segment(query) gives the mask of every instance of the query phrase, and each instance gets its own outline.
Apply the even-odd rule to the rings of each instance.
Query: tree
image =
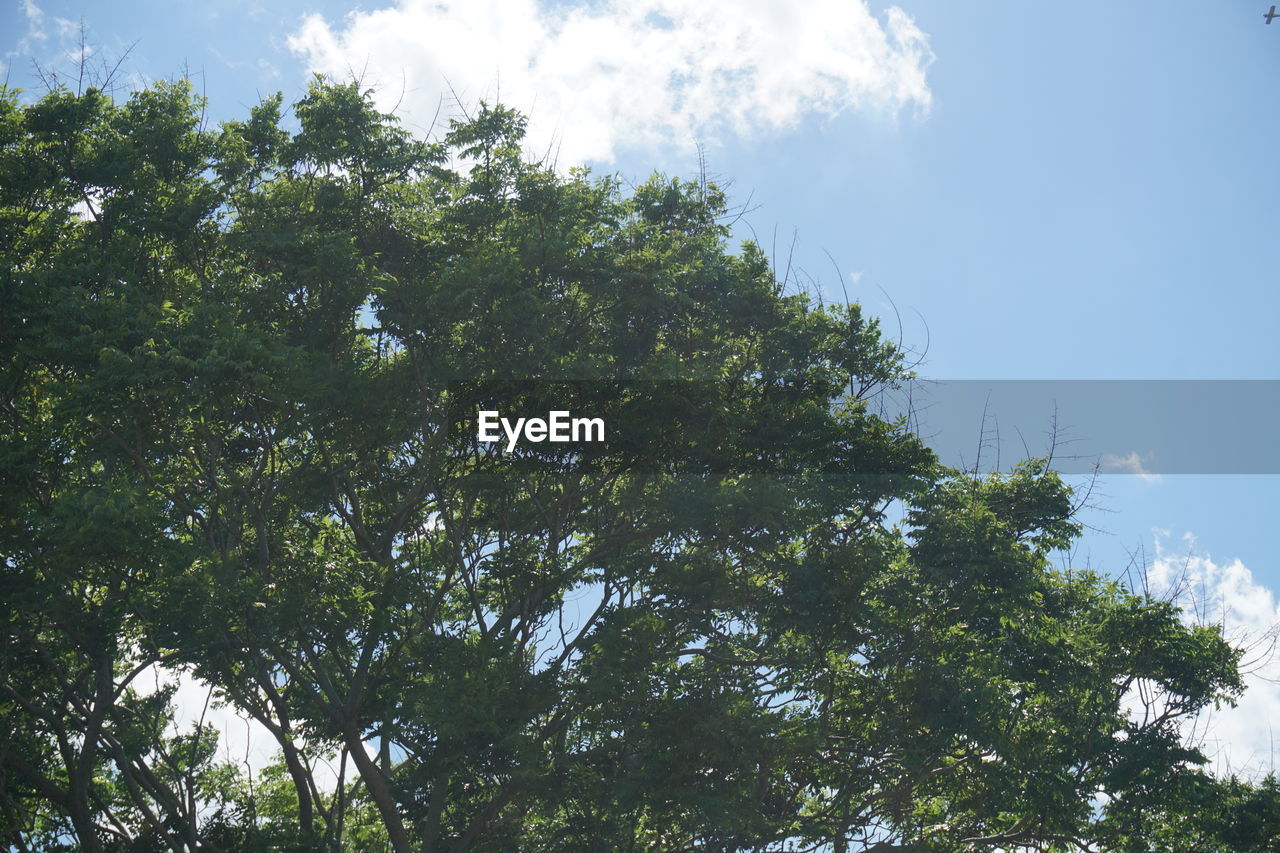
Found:
[[[97,91],[55,91],[29,106],[0,98],[2,245],[4,658],[0,670],[0,811],[9,848],[111,850],[687,850],[1275,849],[1276,785],[1214,780],[1180,737],[1178,721],[1240,692],[1236,653],[1214,629],[1184,626],[1175,606],[1145,599],[1089,572],[1053,568],[1049,557],[1079,534],[1068,487],[1041,461],[990,477],[945,470],[903,423],[877,417],[871,399],[907,376],[901,354],[856,306],[825,306],[788,291],[754,243],[729,252],[726,196],[712,184],[654,177],[627,193],[618,178],[559,173],[521,157],[522,117],[486,106],[435,141],[415,140],[358,88],[315,80],[286,131],[279,95],[213,131],[186,83],[155,84],[118,105]],[[177,727],[169,691],[145,692],[138,677],[159,667],[192,673],[278,741],[279,762],[258,775],[220,759],[210,726]],[[604,419],[604,443],[479,443],[479,410],[529,417],[560,409]],[[1145,717],[1125,710],[1138,684],[1150,698]],[[885,521],[894,502],[909,508],[901,526]],[[1257,806],[1267,815],[1249,824],[1230,816]]]

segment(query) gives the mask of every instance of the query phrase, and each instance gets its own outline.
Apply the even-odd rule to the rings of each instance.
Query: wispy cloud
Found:
[[[95,48],[87,44],[84,44],[64,52],[64,55],[69,62],[77,65],[86,61],[95,52]]]
[[[236,71],[245,71],[255,73],[260,81],[278,79],[281,75],[280,69],[264,57],[257,57],[242,59],[237,59],[227,55],[211,44],[207,47],[211,53],[229,69]]]
[[[7,52],[6,56],[10,57],[30,54],[40,44],[47,42],[49,36],[47,31],[48,23],[46,13],[32,0],[21,0],[19,7],[26,24],[26,30],[13,48]]]
[[[896,115],[905,109],[923,115],[932,100],[925,74],[933,58],[928,37],[902,8],[890,7],[881,18],[872,14],[865,0],[816,0],[801,4],[762,0],[643,0],[552,5],[530,0],[402,0],[388,9],[351,13],[337,26],[318,15],[307,17],[288,43],[312,70],[345,79],[353,74],[379,89],[380,103],[427,124],[443,104],[499,100],[530,113],[532,146],[560,145],[560,162],[611,161],[622,147],[688,147],[721,134],[784,130],[808,116],[829,117],[851,109]]]
[[[4,56],[9,69],[4,79],[8,79],[16,61],[29,62],[36,68],[35,76],[45,87],[64,82],[74,83],[88,79],[96,83],[95,75],[105,68],[97,49],[88,42],[89,31],[83,20],[73,20],[49,14],[33,0],[20,0],[18,5],[26,24],[25,30]]]
[[[1102,455],[1099,464],[1100,470],[1105,473],[1109,473],[1139,475],[1145,480],[1159,483],[1162,479],[1160,475],[1152,472],[1146,467],[1148,459],[1134,450],[1126,454],[1117,454],[1107,453]]]
[[[22,0],[18,4],[27,27],[13,49],[8,52],[7,56],[29,55],[49,42],[51,26],[59,40],[65,40],[78,35],[80,31],[80,24],[72,20],[55,16],[50,16],[33,0]]]

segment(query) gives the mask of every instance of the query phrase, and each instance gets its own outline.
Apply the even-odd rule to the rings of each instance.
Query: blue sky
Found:
[[[1280,379],[1280,352],[1273,331],[1280,308],[1280,106],[1280,25],[1264,26],[1261,1],[1029,4],[903,0],[897,6],[821,0],[799,3],[645,0],[624,13],[608,3],[539,5],[530,0],[429,4],[405,0],[367,0],[358,7],[332,0],[195,4],[3,0],[0,23],[10,83],[37,90],[32,61],[66,69],[81,20],[97,56],[114,60],[132,43],[121,73],[132,82],[193,72],[208,94],[213,119],[241,117],[261,93],[300,94],[311,70],[356,69],[381,84],[412,126],[426,127],[446,79],[465,100],[500,95],[527,110],[565,157],[640,178],[656,167],[688,175],[696,169],[695,140],[705,144],[710,171],[733,180],[733,198],[753,205],[740,230],[783,252],[795,241],[795,262],[832,298],[846,286],[851,297],[890,317],[888,298],[902,311],[906,343],[930,346],[921,372],[932,377],[980,379]],[[1270,523],[1280,505],[1280,476],[1105,476],[1092,525],[1078,558],[1116,572],[1139,547],[1166,569],[1192,549],[1191,571],[1255,630],[1274,619],[1280,567]],[[1229,440],[1232,411],[1209,413]],[[683,89],[664,83],[678,69]]]

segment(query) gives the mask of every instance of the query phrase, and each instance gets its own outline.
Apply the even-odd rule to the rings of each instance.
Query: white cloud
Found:
[[[96,51],[91,45],[84,44],[65,52],[64,54],[68,61],[76,65],[83,63]]]
[[[107,68],[100,58],[90,61],[98,51],[87,41],[89,33],[85,22],[49,15],[33,0],[20,0],[18,5],[26,24],[25,32],[4,55],[9,65],[7,75],[12,73],[14,59],[24,59],[32,62],[36,69],[34,76],[40,84],[39,91],[48,86],[70,83],[72,89],[78,91],[80,84],[98,84],[98,74]]]
[[[1277,757],[1275,738],[1280,735],[1280,655],[1276,655],[1277,628],[1280,624],[1280,605],[1273,591],[1255,579],[1252,572],[1239,560],[1221,564],[1194,552],[1195,538],[1184,535],[1185,552],[1179,554],[1167,552],[1158,538],[1156,557],[1146,574],[1153,594],[1176,597],[1184,605],[1186,621],[1221,625],[1227,639],[1244,652],[1241,664],[1247,688],[1236,707],[1206,712],[1187,733],[1193,739],[1201,742],[1216,772],[1258,777],[1274,769]]]
[[[78,37],[83,23],[55,16],[54,21],[57,27],[59,37],[65,39],[73,37]]]
[[[1144,456],[1132,450],[1128,454],[1122,455],[1107,453],[1102,455],[1099,462],[1100,470],[1107,473],[1130,474],[1139,475],[1145,480],[1158,483],[1163,478],[1159,475],[1146,469]]]
[[[162,686],[176,686],[171,702],[174,710],[174,730],[178,733],[188,734],[197,723],[212,726],[219,732],[219,760],[231,762],[258,775],[277,755],[277,744],[268,730],[255,720],[218,701],[208,684],[199,680],[185,670],[177,670],[153,664],[150,670],[139,676],[132,686],[142,694],[148,695]]]
[[[266,727],[248,715],[219,700],[208,684],[196,678],[188,671],[154,665],[136,679],[132,686],[145,696],[165,685],[177,687],[172,697],[173,719],[170,735],[190,733],[197,724],[213,727],[219,734],[217,759],[233,764],[257,778],[267,766],[279,758],[280,750],[275,738]],[[316,755],[307,748],[305,739],[300,737],[294,740],[312,764],[315,781],[321,791],[333,791],[337,783],[337,772],[330,755]]]
[[[46,42],[48,38],[46,16],[43,10],[32,0],[23,0],[18,4],[26,23],[26,28],[24,33],[13,48],[6,53],[6,57],[10,58],[17,56],[30,54],[37,45]]]
[[[619,0],[551,6],[532,0],[400,0],[395,6],[377,11],[350,13],[337,28],[319,15],[308,16],[288,43],[312,70],[345,80],[354,74],[377,89],[379,103],[424,126],[456,97],[465,106],[498,99],[531,115],[530,147],[537,151],[559,145],[558,163],[612,160],[620,148],[674,146],[684,150],[726,131],[739,134],[787,129],[809,115],[829,117],[851,109],[895,115],[906,107],[923,115],[931,101],[925,73],[933,58],[927,37],[901,8],[891,7],[878,19],[863,0],[813,0],[799,5],[771,0]]]
[[[43,29],[45,16],[43,10],[32,0],[22,0],[20,7],[27,22],[29,38],[42,39],[48,37]]]

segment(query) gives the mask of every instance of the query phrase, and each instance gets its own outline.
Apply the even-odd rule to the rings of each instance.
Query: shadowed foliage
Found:
[[[1079,535],[1069,488],[1041,461],[990,477],[945,470],[903,423],[879,417],[874,396],[907,376],[900,352],[856,306],[824,306],[786,289],[757,245],[730,250],[727,199],[714,185],[655,177],[628,191],[618,178],[556,172],[521,156],[522,116],[486,106],[433,142],[414,139],[357,87],[316,80],[286,122],[278,96],[213,130],[186,83],[158,84],[117,103],[97,91],[55,91],[28,105],[0,96],[0,603],[0,835],[10,850],[515,850],[1212,851],[1277,849],[1277,785],[1213,779],[1180,736],[1179,721],[1240,693],[1236,654],[1215,629],[1185,625],[1174,605],[1138,597],[1103,577],[1050,564]],[[220,748],[214,726],[174,716],[172,686],[154,690],[155,672],[195,677],[279,744],[275,764],[254,770]],[[606,442],[522,444],[513,452],[475,438],[479,409],[530,417],[558,409],[605,420]]]

